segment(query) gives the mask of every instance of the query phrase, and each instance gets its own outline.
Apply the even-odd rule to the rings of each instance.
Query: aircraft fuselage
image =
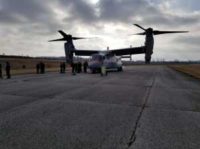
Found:
[[[100,72],[101,68],[104,65],[105,66],[107,70],[113,70],[122,71],[122,63],[120,58],[113,55],[108,55],[110,54],[106,55],[97,53],[98,54],[94,54],[92,55],[90,60],[88,64],[88,68],[90,69],[92,73],[99,72]]]

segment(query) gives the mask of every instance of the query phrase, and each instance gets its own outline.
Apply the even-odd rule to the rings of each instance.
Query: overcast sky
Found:
[[[155,36],[155,41],[153,59],[156,60],[176,60],[200,60],[200,0],[0,0],[0,54],[39,56],[64,56],[63,42],[55,42],[49,43],[48,40],[62,37],[56,32],[60,29],[75,36],[98,37],[100,38],[75,41],[74,44],[77,49],[96,50],[105,50],[108,45],[112,49],[118,49],[133,46],[139,46],[144,45],[145,36],[131,36],[129,35],[143,31],[131,24],[138,23],[145,28],[151,27],[158,30],[187,30],[191,32],[184,34],[175,34]],[[144,59],[144,55],[133,56],[134,59]]]

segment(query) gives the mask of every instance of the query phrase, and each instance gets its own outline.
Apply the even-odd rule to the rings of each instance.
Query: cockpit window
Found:
[[[103,56],[99,55],[92,55],[92,60],[96,60],[101,61],[104,59]]]
[[[113,57],[114,57],[114,55],[110,53],[105,55],[105,59],[109,59]]]

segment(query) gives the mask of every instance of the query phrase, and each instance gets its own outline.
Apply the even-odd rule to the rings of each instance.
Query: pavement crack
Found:
[[[156,74],[154,74],[155,77],[154,77],[150,86],[148,86],[146,93],[144,97],[144,102],[141,108],[141,111],[140,111],[135,123],[135,125],[133,129],[132,134],[130,138],[128,143],[127,144],[127,149],[129,149],[136,140],[136,133],[137,129],[139,126],[139,122],[142,116],[144,111],[147,106],[146,105],[150,96],[151,92],[155,82],[156,77]]]

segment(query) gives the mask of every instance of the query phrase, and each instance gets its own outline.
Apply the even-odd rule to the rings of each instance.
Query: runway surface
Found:
[[[196,149],[200,148],[200,81],[179,73],[164,66],[134,66],[125,68],[124,72],[109,73],[108,76],[102,77],[98,74],[78,74],[73,77],[70,73],[64,74],[53,73],[51,74],[17,76],[9,80],[0,80],[0,148],[3,149]]]

